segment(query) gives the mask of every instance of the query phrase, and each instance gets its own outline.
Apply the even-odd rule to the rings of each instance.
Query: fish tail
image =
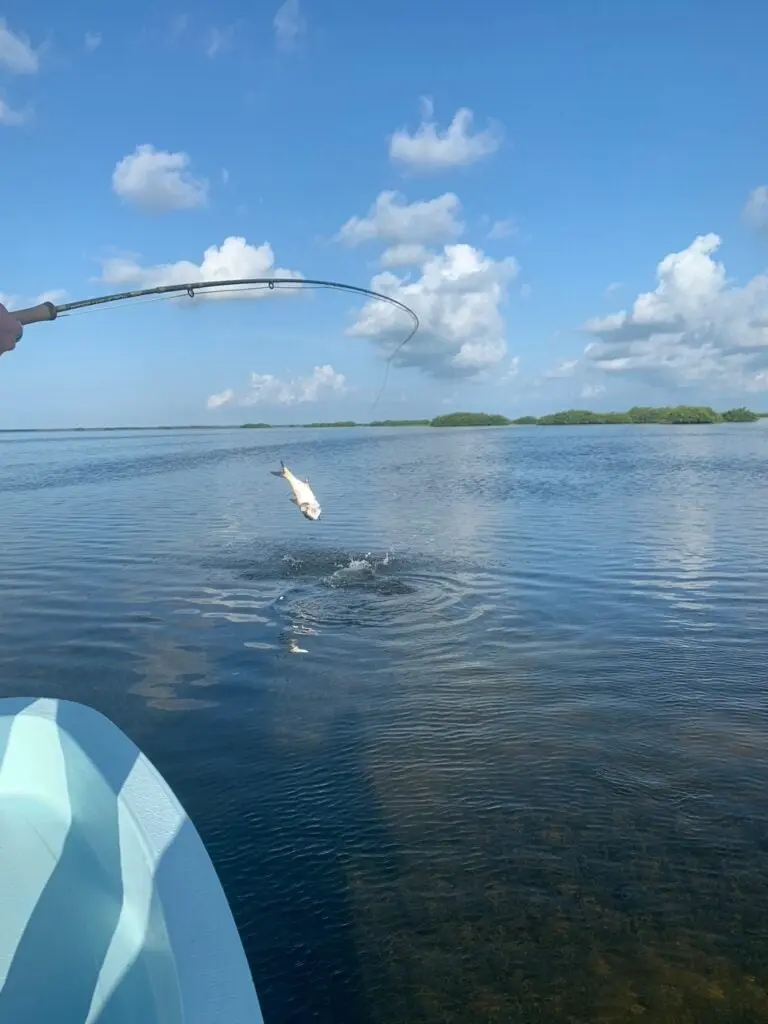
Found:
[[[270,471],[272,475],[284,478],[287,474],[286,468],[282,460],[280,460],[281,469],[278,471]]]

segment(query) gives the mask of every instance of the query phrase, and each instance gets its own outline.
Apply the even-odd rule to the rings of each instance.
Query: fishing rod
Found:
[[[171,296],[183,294],[192,299],[200,292],[212,293],[265,288],[271,290],[282,287],[312,287],[325,288],[359,294],[374,299],[384,301],[406,313],[412,319],[413,327],[406,339],[400,343],[400,348],[415,335],[420,325],[419,317],[411,308],[393,297],[360,286],[325,280],[292,278],[252,278],[182,283],[121,292],[57,305],[49,301],[31,307],[11,312],[13,316],[25,326],[33,323],[51,321],[62,315],[91,307],[150,296]]]
[[[412,327],[387,358],[383,382],[374,400],[372,411],[376,408],[386,388],[390,366],[396,355],[413,339],[421,326],[417,313],[404,303],[394,297],[359,286],[329,280],[288,277],[272,278],[243,278],[218,281],[189,282],[121,292],[57,305],[49,301],[11,313],[24,326],[35,323],[52,321],[60,317],[117,302],[152,298],[159,299],[185,296],[191,300],[199,293],[212,295],[221,294],[236,294],[243,291],[265,289],[272,291],[281,288],[320,288],[361,295],[369,299],[382,301],[410,316]]]
[[[62,316],[113,303],[153,297],[158,299],[182,296],[193,299],[200,293],[212,295],[221,294],[236,294],[243,291],[265,289],[271,291],[281,288],[325,288],[363,296],[369,299],[383,301],[407,314],[411,319],[412,327],[387,358],[384,380],[373,405],[374,410],[386,387],[390,364],[399,351],[413,339],[420,327],[420,320],[415,311],[394,297],[359,286],[327,280],[289,277],[244,278],[215,281],[205,281],[174,284],[121,292],[57,305],[49,301],[11,313],[24,326],[35,323],[52,321]]]

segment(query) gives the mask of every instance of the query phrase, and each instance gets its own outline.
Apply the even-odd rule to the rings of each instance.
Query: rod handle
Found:
[[[57,307],[52,303],[47,301],[38,305],[24,309],[10,312],[10,315],[17,319],[24,326],[38,322],[53,321],[57,316]]]

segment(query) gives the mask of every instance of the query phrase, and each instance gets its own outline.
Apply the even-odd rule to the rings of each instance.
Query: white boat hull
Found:
[[[200,837],[169,786],[141,751],[110,721],[89,707],[64,700],[0,699],[0,1022],[43,1024],[264,1024],[247,960],[226,897]]]

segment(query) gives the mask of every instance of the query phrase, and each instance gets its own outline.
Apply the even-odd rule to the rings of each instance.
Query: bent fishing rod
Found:
[[[390,366],[396,355],[413,339],[420,327],[419,317],[409,306],[394,297],[359,286],[326,280],[292,277],[245,278],[216,281],[203,281],[166,285],[111,294],[57,305],[49,301],[24,309],[15,311],[11,314],[24,326],[35,323],[51,321],[64,316],[123,301],[171,299],[175,297],[193,299],[201,292],[203,296],[234,295],[247,291],[312,288],[336,290],[384,302],[408,315],[412,322],[412,327],[387,358],[384,379],[373,404],[372,411],[376,408],[386,387]]]
[[[251,290],[285,288],[325,288],[358,294],[369,298],[386,302],[406,313],[414,323],[412,329],[399,347],[407,343],[416,333],[420,325],[419,317],[412,309],[394,297],[359,286],[326,280],[288,277],[290,278],[252,278],[194,282],[160,286],[117,293],[57,305],[49,301],[11,313],[24,326],[34,323],[54,320],[61,315],[116,302],[149,297],[162,297],[185,296],[193,300],[198,293],[225,294]]]

